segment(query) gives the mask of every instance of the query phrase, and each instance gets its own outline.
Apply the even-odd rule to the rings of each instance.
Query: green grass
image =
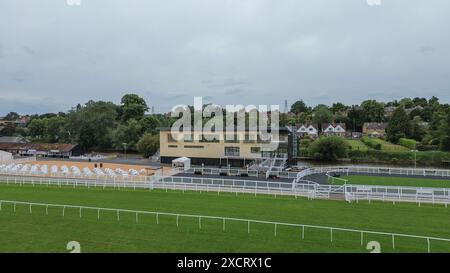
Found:
[[[380,143],[382,146],[382,151],[396,151],[400,152],[409,151],[411,150],[403,146],[391,143],[381,139],[376,138],[372,138],[371,140],[376,143]]]
[[[346,180],[348,184],[365,185],[395,186],[425,187],[450,188],[450,180],[445,180],[425,178],[390,177],[386,176],[373,176],[353,175],[345,176],[339,177]],[[345,182],[341,180],[335,179],[333,184],[344,184]]]
[[[77,210],[67,210],[64,218],[60,209],[51,208],[47,216],[44,208],[35,207],[30,215],[26,206],[18,206],[15,213],[11,205],[3,204],[0,214],[0,252],[66,252],[65,248],[68,241],[77,241],[81,243],[82,252],[368,252],[365,248],[366,243],[373,240],[380,241],[383,252],[425,252],[427,248],[426,240],[397,238],[395,251],[391,246],[390,236],[365,235],[365,244],[361,247],[359,234],[335,231],[331,244],[329,231],[306,229],[305,240],[301,240],[301,230],[297,228],[279,226],[275,238],[273,226],[255,224],[251,226],[251,233],[247,234],[247,223],[227,222],[226,232],[222,232],[222,221],[204,219],[200,230],[197,219],[180,218],[180,226],[176,226],[175,217],[161,216],[157,226],[155,216],[140,216],[139,223],[135,223],[135,215],[123,213],[119,222],[114,213],[102,213],[101,219],[97,221],[97,213],[85,211],[81,220]],[[350,204],[343,201],[317,200],[312,201],[302,198],[224,194],[170,191],[166,192],[160,190],[148,191],[86,189],[60,188],[55,187],[7,185],[1,184],[0,189],[0,199],[9,200],[117,208],[241,218],[349,228],[450,238],[449,221],[449,210],[442,206],[427,205],[419,207],[413,204],[367,203]],[[432,251],[441,252],[450,252],[450,243],[436,242],[432,241]]]
[[[370,149],[367,145],[366,145],[360,140],[350,139],[348,139],[346,140],[349,145],[350,147],[351,145],[351,150],[358,151],[366,151]]]

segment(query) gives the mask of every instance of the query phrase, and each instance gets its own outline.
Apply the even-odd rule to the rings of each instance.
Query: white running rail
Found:
[[[33,185],[55,186],[60,187],[64,186],[94,188],[100,187],[104,189],[108,187],[115,188],[150,189],[158,189],[169,190],[217,192],[219,194],[222,192],[234,193],[257,194],[288,196],[328,199],[344,199],[349,202],[364,200],[374,201],[411,202],[419,204],[425,203],[436,204],[443,204],[446,208],[450,202],[450,189],[434,188],[428,188],[377,186],[361,186],[348,184],[343,186],[329,185],[322,185],[306,180],[299,180],[293,188],[291,183],[254,180],[227,179],[196,177],[168,176],[153,176],[149,177],[144,181],[138,181],[118,179],[105,179],[99,180],[76,178],[59,178],[43,177],[21,176],[0,176],[0,183],[22,185],[26,184]]]
[[[445,238],[407,234],[388,232],[384,232],[364,230],[337,227],[303,224],[258,220],[216,216],[200,215],[148,211],[114,208],[109,208],[73,205],[28,202],[5,200],[0,200],[0,212],[4,209],[3,204],[10,204],[15,213],[17,210],[17,205],[27,206],[29,213],[33,214],[33,206],[45,208],[45,215],[49,215],[49,208],[59,208],[63,217],[67,214],[65,209],[75,209],[81,219],[85,210],[97,212],[97,219],[101,219],[101,212],[116,212],[117,221],[120,221],[121,213],[135,214],[135,222],[139,224],[139,215],[151,215],[155,216],[156,224],[159,224],[159,216],[171,216],[176,218],[176,225],[179,226],[179,219],[180,217],[197,219],[199,229],[202,229],[202,219],[222,220],[222,230],[225,231],[227,221],[241,222],[247,224],[247,233],[251,234],[251,224],[263,224],[273,226],[274,236],[277,236],[277,229],[279,226],[294,227],[301,229],[302,239],[304,239],[306,229],[312,229],[327,230],[329,233],[330,242],[333,242],[333,234],[337,231],[356,233],[360,235],[360,243],[362,247],[364,243],[364,235],[370,234],[388,236],[392,241],[392,249],[395,249],[396,245],[395,239],[398,237],[419,239],[423,239],[427,244],[427,252],[431,253],[431,241],[447,242],[450,249],[450,239]]]

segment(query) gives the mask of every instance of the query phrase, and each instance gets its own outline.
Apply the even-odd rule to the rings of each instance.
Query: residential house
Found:
[[[317,138],[319,134],[318,124],[298,124],[297,126],[296,135],[301,138],[308,136],[312,138]]]
[[[363,135],[366,136],[373,137],[382,138],[386,136],[386,133],[387,123],[379,123],[373,122],[363,123]]]
[[[322,125],[322,135],[327,136],[338,136],[345,137],[346,135],[346,127],[345,123],[325,123],[323,124]]]

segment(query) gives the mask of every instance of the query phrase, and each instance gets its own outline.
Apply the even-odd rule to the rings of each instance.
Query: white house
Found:
[[[309,137],[316,138],[318,137],[319,129],[318,131],[318,126],[313,124],[301,124],[298,126],[297,135],[299,135],[301,137],[308,135]]]
[[[346,133],[346,127],[344,123],[337,123],[333,124],[326,123],[322,124],[322,134],[326,136],[330,136],[332,135],[345,137]]]

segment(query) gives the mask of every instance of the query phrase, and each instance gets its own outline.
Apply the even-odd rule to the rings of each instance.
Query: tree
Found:
[[[149,109],[144,99],[139,96],[135,94],[127,94],[122,97],[121,101],[121,105],[119,109],[121,120],[126,122],[127,121],[131,119],[134,119],[139,120],[143,118],[145,113]]]
[[[362,128],[365,121],[365,117],[364,112],[361,107],[357,106],[358,105],[353,105],[349,111],[347,115],[348,120],[346,124],[347,128],[351,129],[354,131],[362,131]]]
[[[58,116],[53,117],[44,119],[44,127],[45,125],[44,134],[44,138],[46,142],[54,143],[57,142],[67,142],[69,138],[68,135],[66,128],[67,120],[63,117],[58,115]]]
[[[36,118],[32,120],[31,120],[29,124],[28,123],[29,136],[36,139],[40,139],[44,137],[46,125],[44,119]]]
[[[349,124],[350,122],[350,121],[347,115],[346,115],[342,112],[337,112],[334,116],[334,121],[337,123],[342,123]],[[352,127],[347,127],[350,128]]]
[[[445,134],[441,139],[441,144],[440,142],[441,150],[446,151],[450,151],[450,111],[448,111],[445,123],[443,126],[443,130],[445,133]]]
[[[384,120],[384,104],[380,103],[375,100],[367,100],[363,102],[362,101],[361,107],[364,113],[365,121],[368,122],[383,122]]]
[[[111,130],[116,126],[117,110],[117,106],[111,102],[97,101],[93,101],[91,100],[83,106],[72,109],[67,116],[67,133],[70,137],[70,141],[74,143],[78,143],[82,149],[87,150],[94,148],[111,148]]]
[[[426,134],[426,130],[425,129],[421,124],[422,120],[419,116],[415,116],[411,122],[411,128],[410,135],[409,137],[415,140],[420,141],[421,141]]]
[[[413,108],[415,105],[413,101],[409,98],[405,98],[400,101],[400,105],[402,106],[406,109]]]
[[[314,142],[309,149],[309,154],[313,156],[316,160],[336,161],[340,158],[344,158],[348,156],[348,146],[347,142],[343,138],[335,136],[330,136],[328,137],[322,137]]]
[[[151,133],[153,134],[157,132],[157,128],[161,126],[161,124],[159,120],[154,116],[147,116],[140,120],[140,124],[143,131],[144,132]]]
[[[128,149],[134,150],[136,149],[136,145],[139,140],[141,136],[142,130],[141,126],[137,120],[132,119],[126,124],[120,124],[113,132],[112,137],[113,147],[119,150],[124,149],[124,144],[125,142]]]
[[[298,100],[300,101],[296,101],[291,107],[290,113],[291,112],[296,114],[305,113],[306,113],[310,111],[310,108],[305,104],[303,100]]]
[[[16,127],[13,125],[6,125],[5,127],[0,130],[0,136],[13,136],[16,132]]]
[[[345,112],[348,108],[347,106],[340,102],[336,102],[338,103],[333,103],[332,108],[331,106],[331,110],[333,113],[334,114]]]
[[[440,146],[441,150],[446,151],[450,151],[450,136],[446,136],[441,139],[441,141]]]
[[[143,156],[147,158],[151,156],[156,153],[159,148],[159,143],[160,139],[158,134],[154,134],[146,133],[140,139],[137,144],[137,149]]]
[[[328,123],[332,122],[333,118],[333,114],[328,108],[326,105],[319,105],[314,109],[313,114],[313,121],[321,126],[322,123]]]
[[[10,121],[17,121],[15,120],[19,119],[19,114],[15,112],[11,112],[9,113],[5,116],[5,120]]]
[[[400,138],[403,138],[407,137],[410,133],[410,125],[409,118],[404,109],[404,107],[398,107],[394,112],[388,124],[386,131],[387,136],[389,141],[394,142],[392,143],[397,143]]]
[[[426,107],[428,104],[428,102],[426,98],[421,98],[417,97],[413,99],[413,102],[415,106],[417,106]]]

